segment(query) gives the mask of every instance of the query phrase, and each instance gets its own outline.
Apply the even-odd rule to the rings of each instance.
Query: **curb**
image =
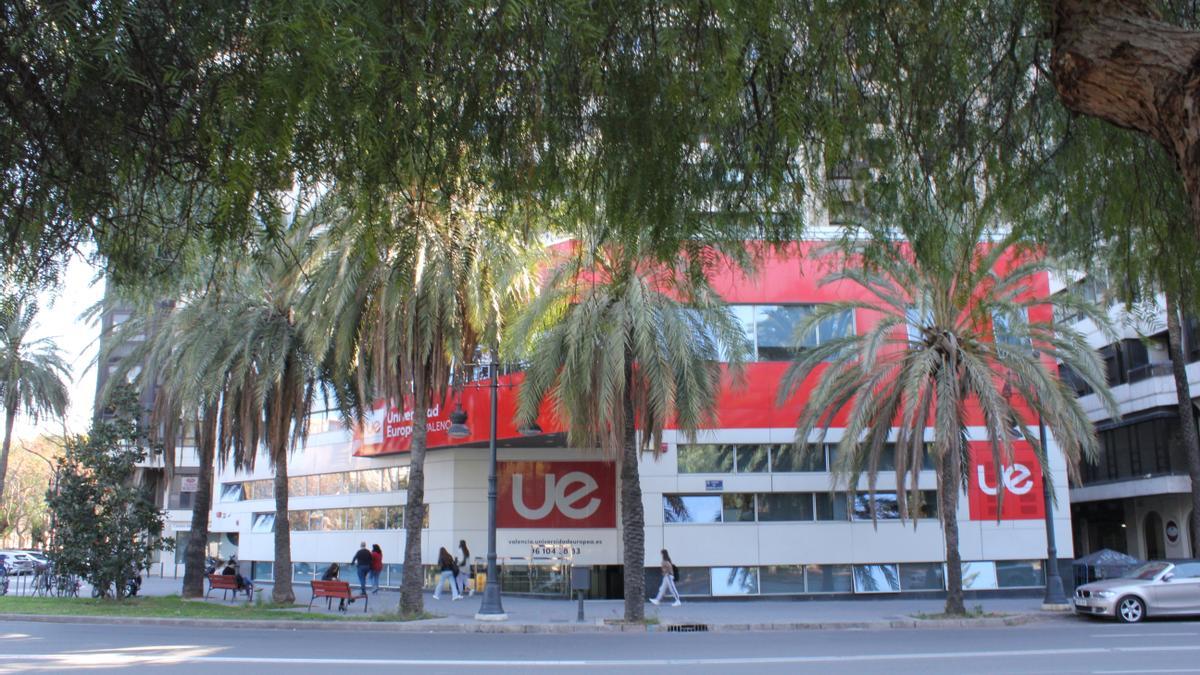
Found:
[[[502,623],[436,623],[439,618],[417,622],[202,619],[154,617],[126,617],[47,615],[2,613],[0,621],[103,625],[134,625],[229,629],[304,630],[346,630],[390,633],[531,634],[618,633],[667,633],[680,628],[725,633],[830,630],[946,629],[953,628],[990,628],[1020,626],[1044,620],[1049,617],[1039,614],[1021,614],[1009,616],[974,619],[896,619],[871,621],[793,622],[707,624],[670,624],[636,625],[583,623],[538,624]]]

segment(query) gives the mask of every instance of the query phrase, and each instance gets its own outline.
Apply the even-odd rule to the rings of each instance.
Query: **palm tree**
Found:
[[[944,535],[948,575],[946,613],[963,614],[961,563],[958,547],[957,505],[967,465],[967,425],[981,419],[997,470],[1012,459],[1012,429],[1025,427],[1019,404],[1042,417],[1066,457],[1073,478],[1080,456],[1096,453],[1095,429],[1070,390],[1046,366],[1056,360],[1069,367],[1097,391],[1105,405],[1116,412],[1099,358],[1079,332],[1052,323],[1051,311],[1056,305],[1086,314],[1103,327],[1108,321],[1097,307],[1061,293],[1047,298],[1033,293],[1037,275],[1050,269],[1047,260],[1017,247],[1013,234],[988,244],[982,226],[952,224],[940,227],[905,229],[899,239],[890,233],[847,246],[835,263],[844,267],[829,274],[822,283],[850,282],[864,289],[863,300],[822,305],[796,329],[801,338],[823,321],[848,310],[863,310],[879,320],[859,335],[849,335],[801,352],[781,383],[780,400],[796,395],[813,375],[817,381],[797,421],[796,442],[806,453],[819,446],[837,413],[846,414],[836,470],[854,491],[865,473],[873,500],[881,453],[894,451],[899,504],[902,518],[920,508],[921,495],[917,481],[926,451],[932,454],[938,469],[938,511]],[[1047,454],[1035,434],[1025,434],[1039,461],[1049,490]],[[932,429],[933,443],[925,443],[926,428]]]
[[[551,272],[539,296],[516,325],[511,337],[529,363],[519,395],[517,425],[534,423],[544,400],[550,398],[555,412],[568,428],[568,442],[575,448],[598,449],[619,463],[624,557],[625,621],[641,621],[644,615],[645,591],[644,518],[638,464],[640,450],[658,451],[663,431],[669,425],[694,437],[697,430],[715,422],[715,407],[722,380],[724,359],[737,374],[748,347],[744,333],[726,305],[700,275],[689,273],[686,263],[655,264],[635,245],[581,243],[577,252]]]
[[[404,515],[406,534],[400,607],[401,614],[412,616],[422,614],[424,578],[421,540],[425,517],[424,478],[428,407],[446,396],[454,362],[473,359],[480,342],[496,346],[504,315],[533,287],[528,262],[531,249],[521,237],[491,226],[467,207],[438,212],[398,208],[396,228],[379,228],[346,212],[334,213],[319,262],[313,273],[306,315],[313,318],[310,339],[314,353],[321,354],[341,399],[342,413],[352,423],[360,422],[376,396],[412,409],[407,497]]]
[[[0,454],[0,497],[3,493],[14,424],[19,413],[36,421],[44,415],[62,417],[68,405],[68,394],[66,382],[70,381],[69,368],[51,338],[30,339],[29,333],[37,312],[36,304],[22,296],[9,296],[0,302],[0,401],[3,405],[5,417],[5,432]]]

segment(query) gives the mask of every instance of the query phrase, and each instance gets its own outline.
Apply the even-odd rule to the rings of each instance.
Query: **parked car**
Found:
[[[6,564],[9,574],[23,575],[28,574],[32,574],[35,570],[37,562],[31,555],[21,551],[15,551],[7,550],[1,552],[7,556]]]
[[[1200,560],[1180,561],[1150,561],[1133,570],[1123,577],[1103,580],[1086,584],[1077,588],[1074,598],[1074,612],[1079,615],[1114,617],[1122,622],[1135,623],[1149,616],[1166,616],[1200,614]]]

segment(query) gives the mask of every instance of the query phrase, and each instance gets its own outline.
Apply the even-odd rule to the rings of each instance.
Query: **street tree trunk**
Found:
[[[295,597],[292,581],[292,564],[290,552],[289,490],[288,469],[288,452],[286,447],[273,454],[276,458],[274,476],[275,515],[274,530],[274,553],[272,603],[294,605]]]
[[[628,389],[633,385],[631,372],[627,369],[627,388],[625,406],[625,440],[620,463],[621,501],[623,540],[625,622],[643,622],[646,598],[645,579],[645,523],[638,462],[638,452],[634,412]]]
[[[947,593],[944,612],[950,615],[965,615],[965,608],[963,595],[961,555],[959,549],[959,531],[957,521],[957,515],[959,488],[961,477],[959,462],[960,453],[955,442],[953,449],[947,452],[941,459],[939,471],[941,484],[939,510],[945,544]]]
[[[1200,514],[1200,436],[1198,432],[1186,369],[1186,354],[1183,347],[1183,332],[1179,308],[1187,303],[1183,297],[1175,298],[1172,293],[1165,293],[1168,334],[1168,346],[1176,388],[1179,419],[1191,483],[1191,499],[1193,516],[1188,524],[1194,556],[1200,549],[1200,518],[1195,514]]]
[[[14,395],[6,402],[5,413],[5,418],[6,424],[2,447],[0,447],[0,498],[3,497],[6,482],[7,468],[12,436],[13,428],[17,411],[18,398]]]
[[[1162,145],[1174,160],[1184,183],[1191,207],[1193,235],[1200,239],[1200,33],[1164,22],[1149,0],[1055,0],[1053,18],[1051,68],[1060,97],[1067,109],[1148,135]]]
[[[212,501],[215,445],[215,436],[216,414],[210,408],[206,408],[203,418],[198,426],[197,443],[199,470],[198,484],[192,510],[191,527],[185,551],[185,570],[182,593],[185,598],[203,597],[208,537],[209,513]]]
[[[415,616],[423,613],[424,570],[422,556],[422,529],[425,515],[424,492],[424,463],[426,448],[428,395],[423,373],[414,378],[412,426],[408,487],[404,516],[406,536],[401,591],[400,613],[404,616]]]

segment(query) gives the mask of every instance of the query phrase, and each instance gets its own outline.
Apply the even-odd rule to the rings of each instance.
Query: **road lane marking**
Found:
[[[1113,670],[1091,671],[1095,675],[1133,675],[1147,673],[1200,673],[1200,669],[1148,669],[1126,670]]]
[[[0,662],[34,661],[58,663],[60,667],[83,666],[118,666],[152,664],[237,664],[335,666],[391,666],[492,667],[605,668],[624,667],[770,665],[828,663],[939,660],[1086,655],[1155,651],[1200,652],[1200,645],[1168,647],[1066,648],[1000,651],[936,652],[814,656],[628,659],[587,660],[417,659],[401,659],[210,656],[194,654],[131,654],[116,652],[76,652],[29,654],[0,654]]]
[[[1146,632],[1144,633],[1114,634],[1093,634],[1089,637],[1106,639],[1113,638],[1136,638],[1159,637],[1191,637],[1200,636],[1200,633],[1188,632],[1164,632],[1160,633],[1152,632]]]

